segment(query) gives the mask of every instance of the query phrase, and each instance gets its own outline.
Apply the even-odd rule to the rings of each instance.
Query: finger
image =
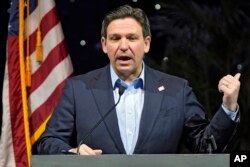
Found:
[[[229,81],[234,77],[228,75],[228,76],[223,77],[219,82],[218,87],[219,92],[226,92],[230,90],[231,87],[232,89],[232,85],[234,88],[235,83],[233,81]]]
[[[95,155],[95,153],[93,149],[84,144],[82,145],[81,146],[81,154],[84,155]]]
[[[235,79],[235,81],[230,83],[226,83],[228,82],[224,80],[219,82],[218,89],[219,92],[223,92],[225,96],[226,95],[232,95],[238,92],[240,87],[240,81],[239,81]]]
[[[220,84],[218,87],[219,92],[224,92],[229,90],[228,86],[225,84]]]
[[[234,80],[236,79],[231,75],[227,75],[223,77],[222,80],[227,81],[229,83],[233,81]]]
[[[219,84],[220,85],[228,85],[230,82],[226,80],[225,81],[224,79],[220,81]]]
[[[96,152],[95,153],[95,155],[101,155],[102,154],[102,150],[98,149],[92,151]]]
[[[68,151],[70,152],[78,154],[77,153],[77,149],[75,148],[73,148]]]
[[[224,79],[223,79],[219,81],[218,88],[227,87],[228,87],[230,83],[226,80]],[[219,90],[220,90],[220,89],[219,88]]]
[[[228,75],[224,77],[219,81],[219,85],[225,84],[227,87],[230,86],[236,86],[240,83],[239,82],[240,73],[238,73],[234,76],[230,75]]]
[[[237,73],[234,77],[235,79],[239,80],[241,75],[241,73]]]

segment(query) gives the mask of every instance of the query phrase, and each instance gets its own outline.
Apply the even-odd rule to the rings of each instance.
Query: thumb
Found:
[[[235,79],[239,80],[241,75],[241,73],[237,73],[234,77]]]

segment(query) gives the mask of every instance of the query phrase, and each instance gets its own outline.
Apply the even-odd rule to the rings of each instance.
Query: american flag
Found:
[[[3,114],[2,135],[0,141],[0,167],[6,166],[17,167],[30,166],[31,147],[38,139],[44,130],[46,123],[58,102],[66,79],[72,75],[73,69],[64,39],[60,22],[58,18],[54,0],[12,0],[11,5],[8,31],[7,50],[7,54],[3,87]],[[38,37],[36,32],[41,32],[42,56],[42,61],[37,61],[36,54]],[[24,11],[28,11],[28,15],[24,12],[23,27],[23,41],[20,33],[22,16],[20,13],[20,3],[24,4]],[[27,87],[25,80],[29,78],[28,70],[25,72],[26,67],[30,67],[31,85]],[[27,63],[29,59],[31,63]]]

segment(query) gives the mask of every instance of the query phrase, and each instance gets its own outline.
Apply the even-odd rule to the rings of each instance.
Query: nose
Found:
[[[128,49],[128,41],[125,39],[121,39],[120,44],[120,49],[122,52],[126,52]]]

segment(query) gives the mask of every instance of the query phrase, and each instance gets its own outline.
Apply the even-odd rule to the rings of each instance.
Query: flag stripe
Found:
[[[68,70],[69,71],[64,70],[67,69],[71,68],[71,64],[68,62],[69,56],[62,61],[62,62],[58,64],[48,76],[44,82],[29,96],[30,108],[31,112],[32,112],[42,104],[45,102],[46,98],[48,98],[54,90],[58,84],[59,84],[69,76],[71,75],[72,71]]]
[[[36,90],[45,79],[48,75],[58,63],[61,63],[58,60],[62,61],[66,56],[68,56],[66,52],[63,52],[64,49],[66,49],[65,43],[63,40],[62,42],[52,49],[52,50],[42,64],[32,75],[32,87],[30,88],[30,92],[32,92]]]
[[[27,158],[28,159],[26,147],[25,132],[24,134],[25,130],[23,120],[24,120],[23,115],[22,96],[21,87],[21,83],[19,57],[19,47],[18,38],[13,38],[9,37],[8,44],[8,48],[9,56],[7,62],[8,60],[8,71],[12,74],[7,76],[9,76],[9,100],[11,128],[13,141],[13,145],[16,163],[16,165],[21,164],[28,166]]]
[[[44,131],[47,123],[51,116],[51,114],[48,116],[47,117],[43,122],[41,125],[39,125],[37,129],[36,129],[34,134],[32,134],[31,139],[31,143],[32,145],[37,141]]]
[[[31,9],[31,14],[29,16],[30,21],[28,22],[26,18],[25,24],[26,23],[25,27],[29,26],[29,30],[28,35],[33,34],[37,29],[39,21],[41,21],[42,20],[38,20],[38,9],[36,5],[35,5],[35,11]],[[43,18],[44,18],[44,17],[48,12],[54,8],[55,8],[55,5],[54,0],[40,0],[40,7],[41,5],[40,12],[40,17]],[[36,1],[32,0],[31,0],[30,4],[34,6],[34,4],[37,4],[36,3]],[[27,34],[24,35],[27,37]],[[57,15],[57,13],[54,14]]]
[[[63,41],[63,38],[61,37],[56,37],[60,34],[57,33],[61,32],[60,25],[59,23],[57,26],[56,26],[52,29],[51,30],[43,40],[43,60],[45,61],[49,55],[49,54],[54,47],[56,47],[59,43]],[[36,59],[35,52],[33,52],[30,57],[32,62],[32,74],[34,74],[39,67],[43,66],[44,61],[42,64],[36,61]],[[61,53],[66,51],[63,50],[59,51],[61,52]],[[53,61],[60,61],[54,58],[55,60]],[[62,49],[66,49],[66,47],[64,48],[59,48]],[[52,56],[54,56],[53,54]]]
[[[64,84],[64,82],[62,82],[62,83],[58,85],[56,89],[52,92],[51,96],[48,97],[46,101],[35,110],[30,118],[30,132],[31,136],[33,136],[37,129],[40,127],[41,123],[42,122],[43,122],[47,119],[54,109],[57,103],[56,103],[59,99],[61,95],[61,92],[63,88]],[[47,106],[51,106],[50,108]]]
[[[51,29],[56,28],[55,26],[62,28],[61,27],[58,17],[55,16],[56,12],[56,8],[55,7],[51,9],[48,14],[44,15],[43,19],[42,17],[41,20],[40,27],[42,38],[43,39]],[[35,54],[36,44],[36,36],[38,25],[38,24],[35,26],[33,25],[32,29],[35,29],[29,32],[31,32],[29,36],[30,45],[29,48],[29,53],[31,53]],[[35,19],[33,18],[29,20],[32,24],[32,19]],[[61,32],[59,32],[56,34],[60,33],[60,34],[62,33],[61,30],[58,30]],[[64,37],[60,35],[59,35],[58,37]],[[50,40],[53,39],[52,37]],[[27,24],[26,26],[28,26]],[[59,29],[58,27],[57,29]],[[37,18],[36,19],[37,21]]]
[[[2,136],[0,142],[0,148],[1,152],[0,153],[1,157],[5,157],[2,159],[0,158],[0,166],[15,166],[15,160],[13,144],[12,136],[12,132],[11,128],[12,128],[11,124],[10,111],[10,107],[9,84],[8,67],[8,63],[6,63],[5,70],[3,88],[3,98],[2,103],[3,101],[3,107],[2,124]],[[13,43],[15,42],[11,42],[12,40],[15,41],[14,37],[9,37],[9,43],[15,44]]]
[[[70,58],[67,52],[66,43],[65,45],[63,34],[59,20],[56,14],[56,8],[53,3],[53,8],[46,8],[46,12],[41,19],[40,28],[42,36],[43,52],[43,61],[41,64],[36,62],[35,53],[35,47],[31,45],[30,49],[32,66],[31,65],[32,73],[32,85],[28,96],[31,116],[30,117],[30,132],[32,137],[39,128],[53,111],[56,105],[61,94],[61,91],[65,81],[72,73],[73,69]],[[31,38],[34,38],[34,34],[33,32]],[[52,2],[51,0],[47,0],[48,2]]]

